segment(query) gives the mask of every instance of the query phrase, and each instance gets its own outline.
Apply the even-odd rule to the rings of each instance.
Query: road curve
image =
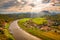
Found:
[[[41,40],[41,39],[34,36],[26,32],[19,27],[17,23],[19,21],[15,21],[11,23],[9,29],[9,30],[12,34],[14,36],[15,40]]]

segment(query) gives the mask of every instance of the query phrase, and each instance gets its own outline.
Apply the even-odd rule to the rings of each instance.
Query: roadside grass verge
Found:
[[[4,33],[7,37],[7,40],[15,40],[13,36],[10,34],[9,29],[9,23],[6,23],[5,26]]]

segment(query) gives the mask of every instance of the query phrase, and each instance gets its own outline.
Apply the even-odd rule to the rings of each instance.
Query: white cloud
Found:
[[[43,4],[42,1],[44,0],[8,0],[10,1],[6,0],[4,2],[3,0],[0,4],[0,13],[2,11],[15,12],[39,12],[43,10],[43,9],[51,6],[51,3]]]

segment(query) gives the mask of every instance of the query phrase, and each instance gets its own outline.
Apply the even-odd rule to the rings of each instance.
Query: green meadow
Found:
[[[20,19],[18,22],[18,24],[22,29],[31,34],[44,40],[60,40],[60,34],[59,34],[54,31],[55,29],[54,27],[53,30],[51,26],[50,28],[52,29],[48,31],[49,30],[45,31],[47,30],[41,30],[41,28],[37,28],[37,25],[36,27],[32,26],[32,27],[29,25],[32,25],[34,23],[38,25],[44,25],[44,22],[46,25],[48,22],[49,21],[45,18],[23,18],[25,19]],[[28,25],[29,27],[25,26],[24,24]],[[32,22],[32,23],[29,21],[30,19]],[[30,22],[27,24],[25,23]],[[31,23],[32,24],[30,24],[30,23]],[[43,26],[42,27],[43,29]],[[46,26],[44,26],[44,27],[45,27]],[[60,30],[59,29],[59,31],[60,31]]]

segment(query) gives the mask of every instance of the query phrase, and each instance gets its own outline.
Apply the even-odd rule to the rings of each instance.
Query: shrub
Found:
[[[4,31],[2,30],[0,30],[0,33],[3,34],[4,34]]]

